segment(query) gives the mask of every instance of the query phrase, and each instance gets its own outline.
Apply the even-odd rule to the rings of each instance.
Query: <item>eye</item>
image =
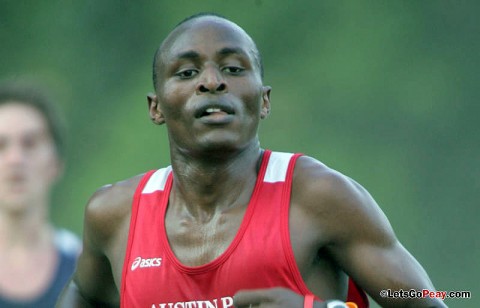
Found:
[[[39,138],[36,138],[29,136],[22,141],[22,145],[25,150],[32,150],[39,146]]]
[[[7,141],[5,138],[0,138],[0,153],[6,149],[7,147],[8,142]]]
[[[198,71],[194,69],[185,69],[175,74],[175,76],[177,76],[181,78],[182,79],[188,79],[193,77],[198,74]]]
[[[223,68],[223,71],[234,75],[238,75],[242,73],[245,69],[240,67],[232,66],[228,66]]]

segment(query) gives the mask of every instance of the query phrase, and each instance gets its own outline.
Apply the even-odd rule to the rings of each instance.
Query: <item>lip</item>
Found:
[[[234,117],[234,115],[233,114],[229,114],[222,112],[216,112],[218,113],[213,113],[209,115],[203,116],[198,119],[199,120],[204,124],[213,125],[224,125],[229,123],[233,121]]]
[[[10,183],[18,183],[26,181],[26,177],[24,174],[16,173],[11,173],[13,174],[8,174],[4,177],[2,178],[6,181]]]
[[[235,112],[234,108],[228,104],[217,102],[206,102],[201,104],[195,109],[194,113],[194,117],[198,119],[203,118],[221,118],[233,116]],[[217,110],[213,112],[207,112],[208,109],[213,110]]]

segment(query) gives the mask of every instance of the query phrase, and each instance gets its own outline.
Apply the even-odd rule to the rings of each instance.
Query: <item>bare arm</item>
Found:
[[[380,296],[380,291],[385,289],[398,290],[422,289],[435,290],[433,285],[424,269],[400,243],[396,237],[386,217],[367,191],[357,183],[341,174],[308,157],[301,157],[297,162],[291,201],[296,210],[294,215],[300,215],[294,223],[301,223],[304,230],[309,230],[309,234],[301,234],[313,238],[319,243],[317,248],[328,252],[339,268],[346,273],[380,305],[388,307],[447,307],[440,299],[388,299]],[[270,307],[303,307],[303,297],[289,290],[274,288],[258,290],[243,290],[234,295],[234,303],[240,307],[247,307],[251,304],[266,304]],[[315,307],[326,307],[325,303],[315,302]],[[324,298],[329,301],[335,298]]]
[[[78,260],[77,267],[72,279],[62,293],[57,303],[57,307],[119,307],[120,299],[117,285],[120,281],[121,273],[118,266],[116,272],[112,272],[112,263],[123,264],[124,241],[122,239],[122,227],[128,224],[131,200],[135,186],[139,179],[131,181],[127,181],[104,187],[95,193],[86,207],[84,224],[83,251]]]
[[[300,166],[310,178],[308,182],[307,194],[304,201],[313,212],[318,208],[317,222],[323,226],[322,230],[327,230],[329,243],[326,247],[340,267],[351,277],[380,305],[392,307],[446,307],[440,299],[388,299],[380,296],[380,291],[385,289],[398,290],[423,289],[434,290],[434,286],[423,268],[416,260],[401,244],[396,237],[387,218],[367,191],[354,181],[320,164],[312,159],[305,158]],[[322,200],[322,205],[318,206],[318,200]],[[321,187],[314,183],[322,183]]]

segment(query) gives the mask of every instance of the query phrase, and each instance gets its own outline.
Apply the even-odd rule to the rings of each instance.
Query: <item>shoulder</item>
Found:
[[[306,201],[313,201],[318,200],[327,201],[336,205],[343,204],[348,205],[355,201],[370,197],[368,193],[363,187],[353,180],[345,175],[327,166],[316,159],[306,156],[300,156],[297,161],[294,172],[293,187]]]
[[[349,177],[329,167],[315,159],[307,156],[301,156],[297,161],[295,168],[292,189],[292,201],[311,216],[315,223],[322,226],[322,232],[328,235],[333,242],[343,242],[353,237],[357,237],[361,234],[367,236],[381,234],[385,235],[384,241],[388,242],[394,238],[393,232],[385,215],[367,190],[358,183]]]
[[[97,190],[90,199],[87,204],[85,211],[85,217],[84,236],[90,241],[93,246],[102,247],[107,244],[108,240],[113,236],[118,228],[124,221],[130,217],[132,201],[136,190],[141,180],[145,174],[141,174],[131,178],[112,184],[105,185]]]

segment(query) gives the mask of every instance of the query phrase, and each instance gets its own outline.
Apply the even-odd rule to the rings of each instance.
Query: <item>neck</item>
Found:
[[[32,299],[39,296],[45,292],[47,286],[53,279],[58,262],[58,256],[54,244],[54,234],[53,229],[49,224],[47,218],[47,208],[41,206],[46,204],[32,203],[28,210],[24,211],[5,211],[5,208],[0,209],[0,285],[1,293],[10,298],[17,298]]]
[[[41,207],[38,203],[36,207],[31,207],[21,212],[13,212],[0,210],[0,250],[3,251],[11,249],[13,250],[20,249],[29,249],[45,242],[44,241],[52,236],[51,231],[51,227],[48,222],[47,215],[46,206]]]
[[[170,203],[180,208],[186,209],[190,216],[204,220],[210,220],[215,213],[224,211],[237,206],[245,206],[250,198],[255,184],[263,152],[257,141],[241,151],[233,153],[219,153],[213,155],[209,153],[201,157],[172,152],[172,166],[174,174],[174,181],[170,199]]]

